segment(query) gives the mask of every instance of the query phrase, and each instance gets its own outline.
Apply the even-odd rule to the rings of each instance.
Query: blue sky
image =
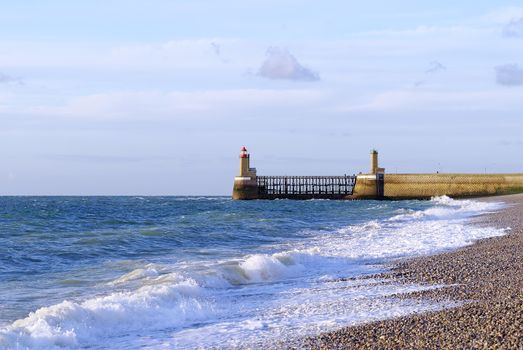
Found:
[[[0,175],[0,194],[229,194],[238,168],[238,151],[245,144],[260,174],[345,174],[368,170],[368,150],[378,148],[382,165],[390,172],[523,172],[523,2],[507,1],[345,1],[146,1],[105,1],[40,1],[4,2],[0,14]]]

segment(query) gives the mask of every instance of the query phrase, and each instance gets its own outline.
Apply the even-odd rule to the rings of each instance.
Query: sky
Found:
[[[251,163],[261,175],[340,175],[369,171],[369,151],[375,147],[380,153],[380,164],[389,172],[523,172],[523,1],[444,0],[434,1],[399,1],[195,0],[91,0],[1,1],[0,19],[0,195],[229,195],[239,168],[239,149],[245,145],[251,153]]]

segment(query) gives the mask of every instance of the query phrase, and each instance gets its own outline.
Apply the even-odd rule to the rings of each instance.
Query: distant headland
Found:
[[[370,152],[370,172],[356,175],[328,176],[258,176],[255,168],[250,168],[250,155],[246,147],[242,147],[240,153],[240,174],[234,178],[232,198],[237,200],[270,199],[385,199],[393,200],[406,199],[430,199],[431,197],[444,195],[455,198],[475,197],[510,194],[523,192],[523,173],[508,174],[452,173],[387,174],[384,168],[378,167],[378,153],[375,149]]]

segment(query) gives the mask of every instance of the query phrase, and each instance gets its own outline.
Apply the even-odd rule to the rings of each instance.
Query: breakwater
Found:
[[[383,196],[377,195],[377,181],[375,176],[371,175],[365,175],[357,176],[356,185],[353,194],[344,199],[429,199],[436,196],[441,196],[445,195],[450,197],[457,198],[475,197],[518,193],[523,192],[523,174],[459,174],[455,173],[439,174],[427,173],[429,174],[384,174],[383,179]]]
[[[245,147],[240,151],[240,175],[235,178],[232,197],[239,200],[256,199],[387,199],[395,200],[404,199],[428,199],[432,197],[445,195],[454,198],[475,197],[519,193],[523,192],[523,173],[508,174],[438,173],[412,174],[386,174],[385,169],[378,166],[378,154],[376,150],[371,151],[371,173],[348,176],[258,176],[256,169],[250,167],[250,156]]]

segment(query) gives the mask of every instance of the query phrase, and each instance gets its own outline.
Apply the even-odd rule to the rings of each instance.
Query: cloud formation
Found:
[[[429,68],[424,72],[429,73],[435,73],[444,70],[446,70],[446,68],[444,65],[437,61],[432,61],[431,63],[430,61]]]
[[[228,63],[229,61],[229,60],[222,57],[221,47],[220,44],[219,44],[215,42],[211,42],[210,45],[212,50],[214,54],[220,61],[224,63]]]
[[[520,19],[514,19],[512,20],[504,27],[502,32],[503,36],[508,37],[523,38],[523,18],[518,18]]]
[[[424,85],[430,80],[428,77],[429,74],[435,74],[441,71],[447,70],[446,69],[446,68],[443,64],[438,61],[435,60],[430,62],[428,67],[425,71],[425,77],[420,79],[416,80],[413,85],[416,89],[417,88]]]
[[[0,84],[3,83],[14,83],[23,84],[22,80],[19,78],[14,77],[4,74],[0,72]]]
[[[270,47],[266,53],[266,58],[259,69],[257,75],[270,79],[278,79],[300,81],[318,81],[320,78],[318,73],[300,64],[296,58],[287,50],[275,47]]]
[[[45,104],[24,112],[47,116],[74,118],[89,120],[179,120],[192,120],[196,118],[203,120],[215,120],[219,118],[230,119],[260,110],[262,107],[264,111],[272,109],[279,111],[301,107],[319,105],[324,99],[324,95],[320,91],[309,89],[287,89],[283,91],[279,89],[234,89],[230,90],[184,91],[156,92],[149,91],[139,92],[120,92],[75,96],[60,106]],[[20,108],[5,111],[9,113],[20,112]]]
[[[496,82],[501,85],[510,86],[514,86],[523,85],[523,67],[521,67],[517,64],[506,64],[495,67],[496,73]]]
[[[220,45],[214,42],[211,42],[210,44],[212,48],[214,53],[216,54],[214,55],[220,56],[221,52],[221,48]]]
[[[340,106],[340,111],[349,112],[379,111],[387,113],[391,113],[400,111],[404,113],[411,111],[424,111],[428,112],[439,111],[513,111],[523,108],[523,101],[519,90],[510,90],[500,89],[469,91],[451,90],[435,90],[427,89],[423,90],[409,89],[401,89],[387,91],[376,95],[362,104],[358,105],[355,104],[351,105]]]

